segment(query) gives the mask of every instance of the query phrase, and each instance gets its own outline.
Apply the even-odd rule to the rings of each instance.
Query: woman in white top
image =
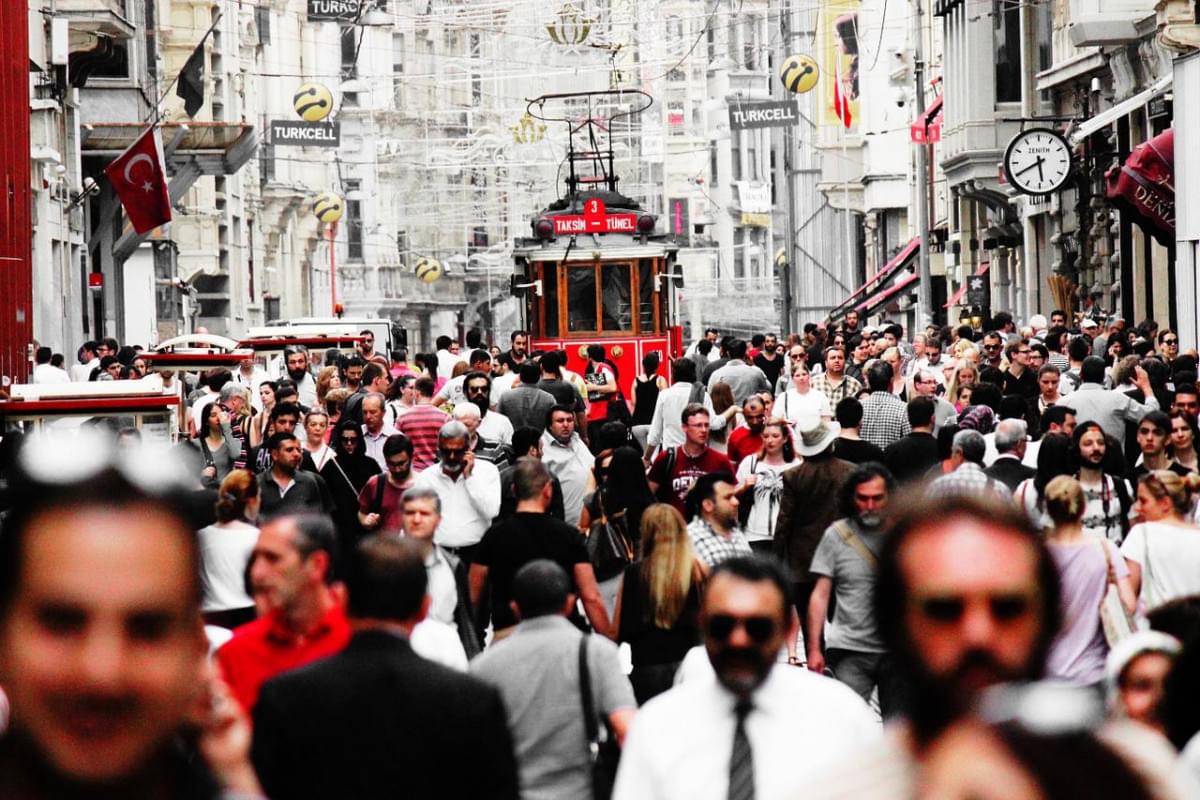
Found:
[[[1200,528],[1186,519],[1191,509],[1192,496],[1200,487],[1200,476],[1193,472],[1183,478],[1169,470],[1154,470],[1139,478],[1134,509],[1143,521],[1131,529],[1121,548],[1143,607],[1147,612],[1178,598],[1200,593]]]
[[[765,423],[761,436],[763,447],[760,452],[743,458],[737,470],[738,485],[736,489],[742,508],[749,508],[743,528],[747,539],[756,552],[770,553],[783,485],[781,476],[784,471],[801,463],[795,454],[789,426],[783,419],[775,418]]]
[[[318,472],[322,469],[327,462],[333,457],[334,453],[332,449],[326,442],[326,435],[329,425],[329,418],[327,413],[319,408],[313,408],[305,417],[304,422],[305,438],[304,447],[312,459]]]
[[[259,487],[253,474],[246,470],[234,470],[222,481],[215,507],[217,522],[200,530],[197,534],[201,558],[202,608],[206,624],[230,628],[255,619],[254,602],[245,589],[245,572],[258,538],[259,530],[252,522],[257,519],[260,504]]]
[[[811,389],[811,375],[806,364],[801,362],[794,365],[791,372],[792,385],[776,397],[773,409],[774,414],[787,420],[794,430],[798,421],[818,416],[827,421],[832,420],[832,409],[826,393]]]
[[[1045,511],[1052,524],[1046,531],[1046,542],[1060,577],[1062,624],[1047,656],[1046,676],[1082,685],[1101,687],[1105,673],[1105,664],[1109,648],[1104,635],[1100,615],[1100,606],[1110,583],[1115,583],[1126,611],[1132,614],[1136,605],[1136,596],[1126,565],[1113,542],[1084,534],[1082,521],[1086,507],[1086,496],[1078,480],[1068,475],[1058,475],[1043,490]]]

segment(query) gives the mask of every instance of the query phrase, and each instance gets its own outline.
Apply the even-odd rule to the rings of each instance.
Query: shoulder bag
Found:
[[[214,472],[213,476],[201,476],[201,484],[206,488],[217,488],[221,485],[216,473],[216,465],[211,451],[204,436],[198,438],[204,461],[204,469],[213,468]]]
[[[835,522],[833,527],[845,544],[853,549],[872,570],[877,569],[878,563],[877,558],[854,531],[846,520],[842,519]]]
[[[1137,630],[1136,620],[1126,611],[1120,595],[1114,570],[1108,548],[1104,541],[1098,541],[1105,556],[1106,568],[1106,588],[1101,600],[1099,610],[1101,623],[1105,638],[1111,648],[1124,638]]]
[[[586,544],[589,557],[598,581],[603,581],[619,575],[634,558],[634,552],[628,529],[628,523],[625,509],[609,516],[604,507],[604,495],[602,489],[597,489],[595,496],[596,504],[599,515],[590,525]]]
[[[588,634],[581,636],[578,654],[581,696],[586,738],[588,747],[594,800],[609,800],[612,794],[620,756],[620,747],[606,720],[602,730],[594,705],[587,656]]]

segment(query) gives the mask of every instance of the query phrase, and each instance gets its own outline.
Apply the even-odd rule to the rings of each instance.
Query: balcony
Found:
[[[1155,17],[1155,0],[1070,0],[1069,7],[1070,21],[1068,26],[1073,44],[1078,47],[1128,44],[1139,40],[1138,23],[1148,17]]]
[[[71,31],[92,34],[100,34],[116,39],[125,40],[133,38],[136,30],[131,22],[127,0],[58,0],[54,15],[68,18]]]

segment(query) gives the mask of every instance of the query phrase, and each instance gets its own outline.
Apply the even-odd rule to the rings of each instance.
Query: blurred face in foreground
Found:
[[[785,622],[788,618],[784,605],[784,597],[771,581],[749,581],[723,572],[712,579],[705,594],[702,618],[706,649],[719,681],[730,691],[741,696],[747,696],[766,679],[787,636],[796,634]]]
[[[177,517],[149,504],[117,511],[111,508],[69,508],[45,512],[33,519],[27,531],[18,589],[0,624],[0,680],[13,706],[13,726],[31,742],[52,770],[84,785],[120,782],[143,769],[170,743],[198,692],[206,645],[199,617],[195,556],[187,541],[192,534]]]

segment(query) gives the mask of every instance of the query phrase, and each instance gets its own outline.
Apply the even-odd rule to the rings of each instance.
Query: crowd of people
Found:
[[[368,331],[354,356],[289,347],[277,379],[252,362],[167,386],[187,399],[183,443],[157,453],[126,431],[86,430],[75,443],[9,434],[0,442],[4,519],[0,534],[0,797],[231,797],[758,798],[1056,797],[1181,798],[1200,796],[1200,533],[1197,354],[1155,323],[1036,315],[1021,325],[1001,312],[985,328],[863,326],[853,312],[793,335],[724,336],[711,329],[672,361],[648,352],[636,375],[624,375],[602,343],[589,345],[577,371],[564,350],[535,351],[526,332],[513,332],[507,350],[440,336],[435,354],[377,353]],[[37,381],[122,379],[144,375],[134,347],[86,343],[70,376],[39,349]]]

